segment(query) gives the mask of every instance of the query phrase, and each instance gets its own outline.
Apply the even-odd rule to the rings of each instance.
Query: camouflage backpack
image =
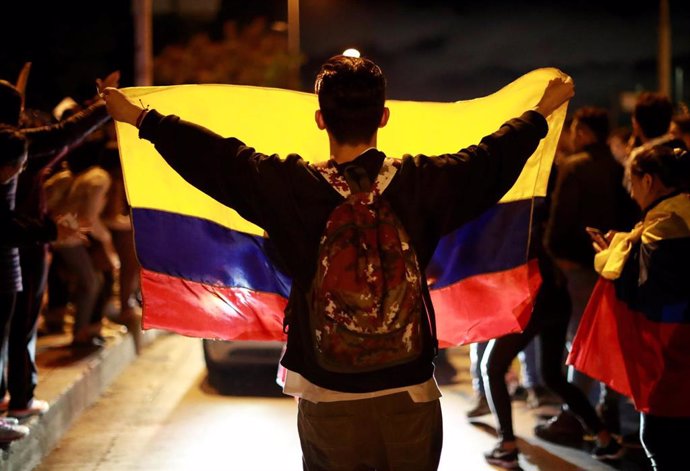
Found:
[[[406,232],[387,201],[381,195],[397,171],[392,159],[385,159],[373,186],[362,167],[351,167],[346,170],[346,177],[341,176],[333,165],[316,165],[317,171],[346,199],[334,209],[330,215],[320,242],[316,275],[311,288],[310,320],[317,362],[326,370],[344,373],[368,372],[406,363],[417,358],[422,350],[421,318],[423,313],[422,278],[416,256]]]

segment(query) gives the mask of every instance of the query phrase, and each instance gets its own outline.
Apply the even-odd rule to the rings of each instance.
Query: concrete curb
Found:
[[[35,395],[48,401],[52,408],[41,417],[34,417],[23,423],[30,427],[30,436],[10,443],[2,449],[0,460],[0,471],[29,471],[38,466],[43,458],[50,453],[73,422],[81,413],[98,399],[106,389],[117,377],[137,356],[133,334],[126,333],[114,336],[105,347],[87,355],[66,366],[59,366],[45,371],[40,365],[41,351],[37,355],[39,359],[39,385]],[[141,348],[153,343],[161,331],[145,331],[141,336]],[[43,372],[48,377],[44,384],[42,380]]]

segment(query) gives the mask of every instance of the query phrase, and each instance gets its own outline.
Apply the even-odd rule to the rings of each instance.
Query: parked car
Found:
[[[208,373],[209,384],[223,394],[271,396],[283,394],[276,381],[279,361],[284,347],[284,342],[278,341],[228,341],[204,339],[203,344],[204,357]]]

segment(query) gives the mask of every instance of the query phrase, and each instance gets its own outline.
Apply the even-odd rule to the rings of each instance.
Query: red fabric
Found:
[[[662,416],[677,417],[690,417],[690,355],[690,325],[666,322],[652,322],[640,313],[629,309],[627,305],[617,299],[613,282],[601,278],[595,287],[580,324],[567,362],[580,371],[603,382],[623,394],[632,398],[636,409],[641,412]]]
[[[246,289],[216,287],[143,270],[141,275],[144,304],[143,327],[164,329],[190,336],[231,340],[286,340],[282,330],[283,312],[288,300],[278,295],[258,292]],[[439,344],[442,348],[492,339],[503,335],[522,331],[531,314],[533,298],[542,280],[535,260],[514,269],[471,277],[448,287],[430,291],[435,310]],[[242,312],[232,306],[242,306]]]
[[[533,300],[541,282],[541,278],[536,260],[532,260],[527,264],[505,271],[483,274],[464,279],[458,283],[439,289],[432,289],[430,293],[435,308],[439,343],[440,348],[487,340],[511,333],[521,332],[529,320],[533,305]]]
[[[281,296],[269,293],[263,293],[241,288],[216,287],[142,270],[141,279],[144,306],[143,329],[155,328],[166,329],[185,335],[197,337],[228,340],[286,340],[282,330],[283,311],[288,301]]]

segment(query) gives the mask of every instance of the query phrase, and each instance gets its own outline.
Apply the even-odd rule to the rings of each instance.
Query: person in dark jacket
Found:
[[[344,201],[315,167],[294,154],[285,159],[261,154],[237,139],[224,137],[172,115],[164,116],[155,110],[144,110],[116,89],[105,89],[105,99],[112,118],[139,127],[139,136],[152,141],[162,156],[187,181],[267,231],[293,281],[289,302],[290,310],[287,346],[280,364],[288,371],[283,392],[299,398],[298,426],[305,470],[395,469],[400,470],[437,470],[442,444],[440,392],[432,374],[437,342],[427,322],[422,322],[422,353],[406,363],[370,372],[348,373],[334,372],[319,365],[309,321],[308,293],[316,272],[320,240],[330,213]],[[516,180],[523,166],[548,131],[545,117],[572,97],[574,89],[570,78],[564,75],[551,81],[537,107],[508,122],[476,146],[442,156],[406,156],[396,166],[396,173],[381,198],[385,198],[407,233],[421,272],[425,269],[441,237],[496,203]],[[385,106],[385,79],[379,67],[368,59],[335,55],[322,66],[315,83],[320,109],[314,114],[317,126],[328,133],[330,148],[329,168],[341,175],[357,174],[374,182],[387,157],[377,149],[377,130],[387,124],[390,112]],[[421,320],[433,315],[430,301],[421,304]]]
[[[609,117],[606,109],[588,106],[575,111],[571,125],[571,132],[575,154],[565,159],[559,166],[544,238],[545,247],[567,279],[567,287],[572,304],[571,314],[567,334],[567,347],[573,339],[583,312],[597,278],[593,268],[594,251],[587,231],[588,227],[605,231],[630,229],[637,216],[637,211],[623,184],[624,168],[613,156],[607,143],[609,131]],[[578,443],[582,438],[584,429],[566,405],[562,412],[546,423],[537,426],[535,432],[540,438],[561,443]],[[594,381],[570,367],[569,379],[587,395]]]
[[[9,343],[10,329],[18,295],[22,290],[22,281],[19,275],[18,247],[40,245],[53,241],[60,240],[70,237],[83,237],[75,220],[68,215],[60,216],[54,221],[48,218],[34,218],[16,211],[13,198],[18,176],[25,167],[27,160],[27,140],[23,134],[12,128],[0,127],[0,202],[0,268],[0,347]],[[15,423],[0,420],[0,443],[19,438],[26,435],[24,428],[17,427]],[[0,359],[0,372],[4,369],[4,354]]]
[[[50,406],[47,402],[34,397],[34,391],[38,381],[35,360],[35,349],[38,317],[46,285],[48,262],[48,243],[19,244],[12,247],[0,248],[0,259],[4,259],[12,269],[7,278],[12,282],[17,295],[11,322],[7,348],[7,373],[4,372],[4,362],[0,361],[2,376],[0,387],[0,409],[8,410],[8,415],[20,418],[46,412]],[[24,216],[45,220],[47,215],[43,183],[48,169],[86,136],[105,123],[109,118],[102,100],[97,100],[84,110],[59,123],[29,128],[20,128],[24,99],[18,88],[6,81],[0,79],[0,125],[13,127],[25,137],[27,144],[27,158],[24,170],[14,182],[3,190],[3,197]],[[113,72],[103,80],[98,79],[96,83],[102,86],[117,85],[120,72]]]

